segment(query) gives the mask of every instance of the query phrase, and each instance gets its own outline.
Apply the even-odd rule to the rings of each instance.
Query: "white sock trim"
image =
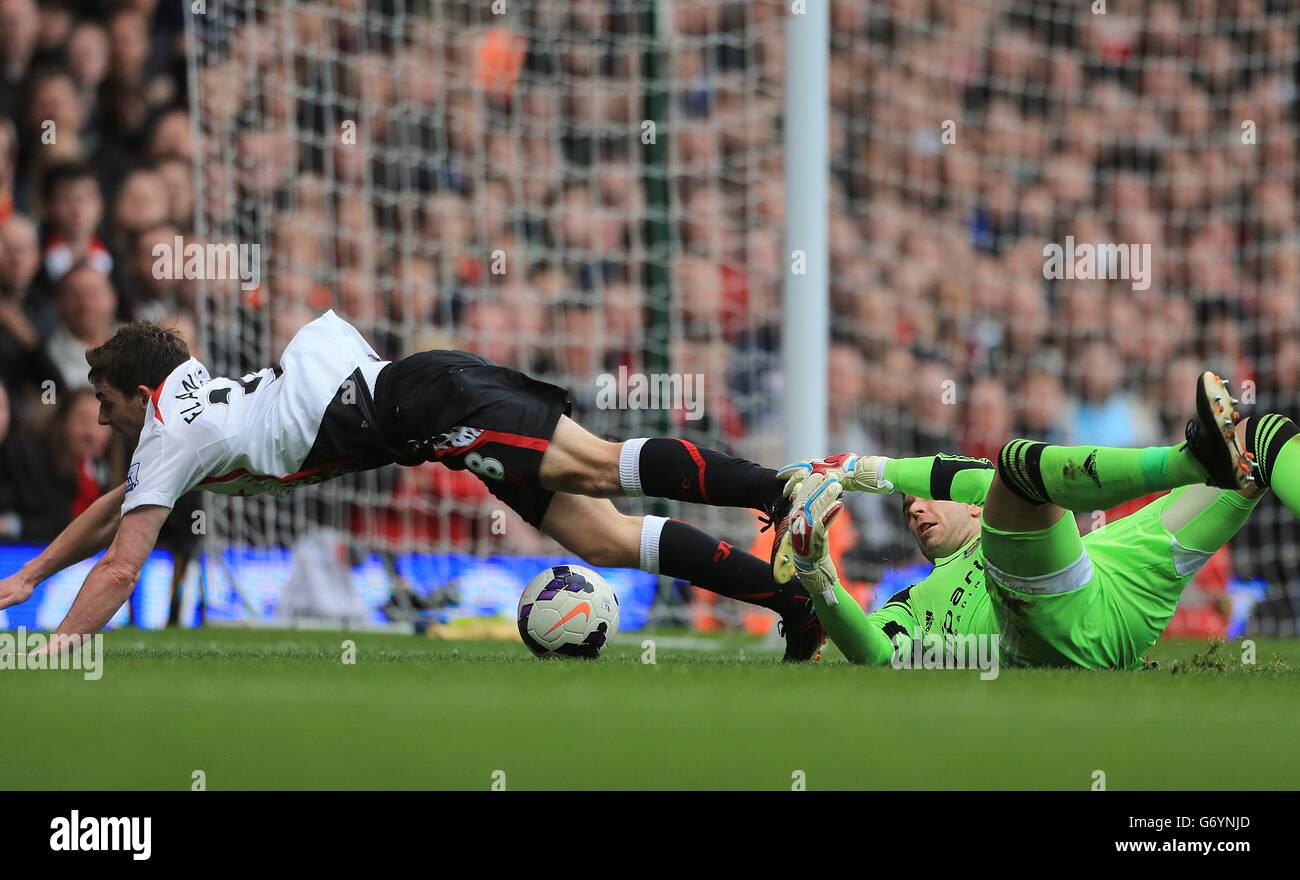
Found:
[[[619,466],[619,474],[620,486],[625,496],[630,497],[640,497],[644,496],[640,474],[640,457],[642,448],[649,438],[638,438],[625,441],[620,451]]]
[[[640,542],[640,568],[644,571],[654,574],[660,574],[660,541],[662,532],[669,519],[665,517],[647,515],[643,519],[643,525]]]

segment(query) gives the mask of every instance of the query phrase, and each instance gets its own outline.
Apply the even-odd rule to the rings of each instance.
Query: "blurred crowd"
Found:
[[[104,490],[121,482],[131,450],[98,423],[98,406],[88,382],[85,351],[109,339],[120,321],[138,318],[167,319],[194,338],[193,300],[157,284],[149,271],[148,240],[192,224],[193,200],[189,120],[185,104],[181,5],[150,2],[92,3],[0,0],[0,540],[40,544],[50,540]]]
[[[185,70],[184,3],[0,0],[0,384],[0,538],[41,541],[52,527],[6,496],[6,475],[30,470],[26,456],[58,457],[70,512],[83,476],[108,486],[123,458],[72,401],[85,383],[83,355],[125,319],[171,320],[217,374],[266,365],[297,327],[328,306],[355,322],[387,358],[430,347],[465,347],[572,388],[579,420],[614,437],[669,430],[773,464],[780,457],[780,296],[787,271],[782,115],[787,4],[776,0],[553,0],[508,4],[504,16],[473,0],[227,1],[194,18],[194,68]],[[1180,438],[1196,373],[1209,365],[1249,389],[1258,411],[1300,412],[1300,253],[1296,93],[1300,12],[1280,0],[1153,0],[1092,14],[1091,3],[999,0],[831,0],[831,450],[992,455],[1009,436],[1136,446]],[[480,547],[487,539],[484,492],[475,480],[429,467],[368,478],[352,527],[396,544]],[[704,375],[705,419],[599,409],[594,377],[623,367]],[[153,248],[182,234],[189,241],[261,243],[268,257],[259,285],[155,277]],[[1043,246],[1075,241],[1150,244],[1154,265],[1146,290],[1127,280],[1045,280]],[[1300,532],[1269,503],[1235,549],[1237,571],[1282,585],[1300,569]],[[909,555],[897,510],[869,497],[853,506],[849,569],[865,581]],[[1296,618],[1300,585],[1279,592],[1277,617]],[[522,528],[509,530],[511,550],[541,549]],[[659,119],[648,82],[669,82]],[[651,6],[660,14],[658,42],[645,31]]]
[[[853,403],[834,416],[853,444],[908,451],[955,449],[988,457],[1011,435],[1125,446],[1175,442],[1183,435],[1195,375],[1208,367],[1232,378],[1254,412],[1300,413],[1300,229],[1297,225],[1297,87],[1300,11],[1293,3],[1259,0],[1155,0],[1142,4],[1109,4],[1101,15],[1088,3],[892,2],[835,4],[831,72],[836,202],[831,235],[834,312],[849,317],[834,354],[847,369],[835,372]],[[1291,620],[1300,608],[1300,527],[1270,498],[1232,549],[1231,567],[1240,577],[1264,577],[1276,587],[1268,613]],[[1149,244],[1153,262],[1149,288],[1132,280],[1045,280],[1044,244],[1065,245],[1068,235],[1078,242]],[[942,406],[942,389],[955,378],[960,405]]]

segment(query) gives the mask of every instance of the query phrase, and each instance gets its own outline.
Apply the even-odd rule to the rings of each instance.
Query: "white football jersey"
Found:
[[[172,508],[180,496],[195,488],[234,495],[273,494],[281,497],[297,487],[375,464],[348,459],[313,462],[304,469],[332,402],[349,390],[371,402],[376,378],[387,362],[381,360],[358,331],[331,310],[300,329],[285,349],[279,364],[238,379],[210,378],[206,368],[193,357],[173,370],[155,391],[147,407],[145,423],[128,472],[123,514],[144,504]],[[344,426],[345,430],[370,430],[366,406],[338,408],[358,424]],[[344,382],[357,373],[365,387],[344,388]]]

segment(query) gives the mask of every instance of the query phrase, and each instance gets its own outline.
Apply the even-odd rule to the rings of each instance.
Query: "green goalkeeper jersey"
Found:
[[[960,636],[990,636],[998,634],[999,630],[985,585],[985,567],[980,539],[976,539],[958,552],[936,562],[932,573],[918,583],[892,596],[881,609],[866,615],[865,639],[848,642],[835,641],[840,645],[860,643],[865,654],[849,658],[861,663],[907,665],[930,646],[941,644],[934,636],[940,637],[946,650],[953,650]],[[844,592],[840,601],[854,601]]]
[[[1066,513],[1052,526],[1033,532],[1007,532],[982,523],[980,535],[951,556],[938,560],[930,576],[890,598],[881,609],[867,615],[837,582],[833,606],[820,594],[813,598],[818,615],[828,634],[852,662],[870,664],[971,666],[971,650],[977,650],[981,667],[987,655],[995,652],[1006,666],[1065,666],[1118,669],[1139,668],[1144,654],[1169,623],[1185,585],[1245,522],[1259,499],[1204,486],[1181,487],[1125,517],[1081,537],[1073,515]],[[888,479],[904,494],[982,505],[993,476],[987,462],[950,455],[892,461]]]

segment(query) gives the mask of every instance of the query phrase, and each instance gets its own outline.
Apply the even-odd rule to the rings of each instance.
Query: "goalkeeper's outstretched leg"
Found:
[[[1198,380],[1196,392],[1196,416],[1188,422],[1186,442],[1176,446],[1123,449],[1094,446],[1058,446],[1027,440],[1014,440],[1002,448],[997,461],[998,475],[988,501],[999,509],[998,519],[1030,519],[1042,526],[1041,518],[1030,513],[1030,507],[1054,506],[1075,511],[1104,510],[1147,494],[1200,483],[1231,489],[1245,488],[1256,480],[1253,457],[1243,449],[1235,430],[1239,418],[1223,380],[1208,371]],[[1024,501],[1027,506],[1011,504],[1007,493]]]
[[[1227,389],[1227,382],[1209,371],[1197,381],[1196,416],[1187,423],[1186,442],[1177,446],[1124,449],[1090,446],[1054,446],[1027,440],[1014,440],[1003,448],[997,461],[997,478],[990,488],[985,514],[989,522],[1000,529],[1029,530],[1046,527],[1059,520],[1061,509],[1076,511],[1104,510],[1151,493],[1200,484],[1228,490],[1275,489],[1285,504],[1300,517],[1300,442],[1295,424],[1284,416],[1269,414],[1242,422]]]

